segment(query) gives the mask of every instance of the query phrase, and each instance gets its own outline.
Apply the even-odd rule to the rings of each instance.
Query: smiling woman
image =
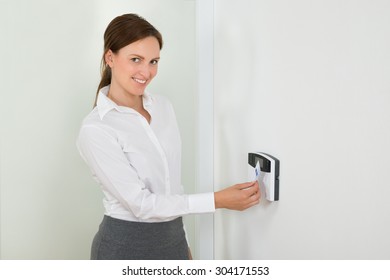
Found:
[[[259,203],[260,194],[257,182],[238,184],[220,191],[186,195],[181,183],[181,140],[175,114],[172,105],[165,97],[148,93],[145,89],[156,75],[162,40],[160,33],[146,20],[134,14],[126,14],[115,18],[109,25],[105,33],[105,50],[103,56],[102,80],[99,86],[95,107],[83,121],[77,143],[81,155],[88,165],[99,183],[104,194],[105,215],[92,244],[91,259],[191,259],[191,253],[189,249],[181,217],[190,214],[212,213],[217,208],[243,210]]]
[[[142,96],[147,86],[157,74],[157,70],[160,48],[158,40],[154,37],[147,37],[122,48],[115,54],[111,49],[104,56],[105,61],[112,73],[110,88],[107,96],[118,105],[133,108],[146,118],[150,123],[150,114],[142,107],[142,99],[138,98]]]
[[[160,54],[163,59],[159,64],[159,73],[148,86],[148,91],[162,94],[172,101],[182,134],[183,146],[182,183],[188,193],[195,192],[196,184],[196,135],[195,124],[197,113],[197,104],[191,101],[197,98],[195,18],[196,13],[194,2],[179,0],[76,1],[24,0],[17,1],[5,0],[0,3],[0,29],[4,43],[0,47],[3,53],[11,54],[4,57],[3,64],[9,66],[1,68],[3,89],[0,116],[0,163],[0,259],[85,259],[90,257],[90,242],[103,213],[102,193],[88,171],[75,146],[75,140],[79,132],[81,119],[91,110],[99,80],[99,65],[103,52],[103,36],[106,26],[115,16],[131,12],[140,14],[151,20],[164,35],[164,51]],[[184,217],[188,239],[196,256],[195,216]],[[134,162],[141,163],[143,159],[132,156]],[[175,77],[174,84],[169,77]],[[132,154],[127,149],[126,156]]]
[[[111,73],[116,71],[115,65],[118,69],[117,73],[124,73],[123,82],[128,80],[130,74],[130,79],[139,79],[135,81],[146,86],[138,90],[134,91],[133,94],[142,95],[146,87],[157,73],[157,65],[163,43],[162,37],[159,31],[142,18],[132,14],[125,14],[114,19],[108,26],[104,34],[104,51],[101,64],[102,79],[98,87],[97,93],[95,101],[95,107],[99,91],[103,87],[109,85],[122,87],[122,92],[125,88],[120,85],[121,80],[114,80],[115,84],[111,82],[112,77],[118,77]],[[146,74],[148,77],[141,77],[131,76],[141,67],[145,67],[145,62],[150,69],[140,69],[142,74]],[[149,57],[143,57],[141,54],[145,53]]]

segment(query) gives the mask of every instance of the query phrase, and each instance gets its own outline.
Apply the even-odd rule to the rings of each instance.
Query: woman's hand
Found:
[[[261,196],[258,182],[257,181],[253,182],[249,182],[235,185],[214,193],[215,207],[218,208],[224,208],[232,210],[237,210],[241,211],[251,207],[258,204]]]

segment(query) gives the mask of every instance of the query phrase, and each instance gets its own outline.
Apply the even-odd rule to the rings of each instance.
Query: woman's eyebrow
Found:
[[[130,54],[127,56],[135,56],[140,58],[144,60],[146,58],[142,56],[137,54]],[[157,57],[152,59],[150,60],[159,60],[160,58],[161,57]]]

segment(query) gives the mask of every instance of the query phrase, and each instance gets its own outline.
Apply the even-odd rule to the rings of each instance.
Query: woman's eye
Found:
[[[152,59],[151,64],[154,65],[158,64],[158,60],[153,60]]]
[[[140,62],[140,59],[136,57],[135,58],[131,58],[132,61],[136,63]]]

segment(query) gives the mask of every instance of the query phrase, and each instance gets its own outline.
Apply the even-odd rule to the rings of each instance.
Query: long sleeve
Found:
[[[130,217],[136,220],[149,221],[161,221],[188,214],[213,212],[215,210],[213,193],[206,193],[189,195],[181,194],[174,194],[156,193],[152,192],[150,187],[145,184],[149,178],[142,180],[140,177],[140,169],[136,170],[137,166],[133,166],[124,152],[115,134],[94,125],[85,125],[81,128],[78,140],[77,145],[81,155],[90,168],[94,177],[100,184],[105,195],[105,202],[110,207],[106,207],[106,212],[114,212],[118,217],[129,214]],[[134,156],[139,156],[138,151],[134,151]],[[141,166],[149,166],[147,164]]]

